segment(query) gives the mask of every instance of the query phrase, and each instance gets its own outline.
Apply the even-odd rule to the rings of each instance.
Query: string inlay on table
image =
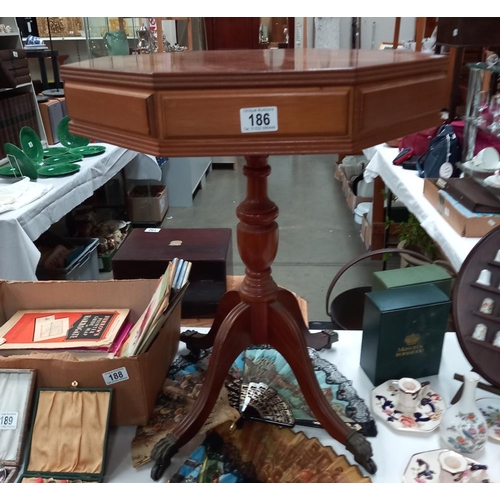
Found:
[[[235,358],[250,344],[270,344],[282,354],[290,365],[315,416],[329,434],[347,447],[370,474],[376,471],[371,446],[363,436],[347,427],[327,402],[316,380],[307,351],[307,342],[311,336],[293,294],[277,286],[271,275],[271,266],[278,249],[278,208],[267,196],[267,176],[272,172],[267,162],[268,155],[285,154],[351,153],[366,147],[438,124],[440,111],[446,101],[446,58],[411,52],[313,49],[287,50],[204,51],[101,58],[62,66],[71,132],[103,140],[160,156],[210,156],[241,155],[246,157],[247,197],[237,208],[238,223],[237,236],[239,253],[246,266],[245,277],[239,289],[227,292],[221,301],[212,327],[208,335],[183,338],[191,349],[214,346],[205,381],[195,406],[186,418],[154,448],[152,456],[156,463],[151,473],[154,479],[161,477],[172,456],[197,433],[212,410],[227,373]],[[240,121],[241,108],[277,107],[277,129],[271,132],[243,133]]]

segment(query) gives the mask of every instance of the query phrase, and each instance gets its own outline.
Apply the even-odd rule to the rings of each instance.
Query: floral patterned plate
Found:
[[[488,428],[488,436],[494,441],[500,443],[500,398],[482,398],[476,401],[480,409],[486,420]]]
[[[403,483],[440,483],[440,467],[438,457],[442,452],[449,451],[445,449],[440,449],[436,450],[428,451],[418,453],[412,456],[407,466],[403,475]],[[475,483],[490,482],[486,466],[482,466],[478,462],[465,456],[469,466],[476,466],[466,471],[458,482],[465,483]],[[478,470],[473,470],[477,467]]]
[[[387,425],[395,430],[412,432],[417,433],[428,433],[434,431],[439,425],[443,414],[446,407],[442,397],[429,386],[424,390],[423,395],[414,413],[403,413],[397,409],[398,380],[390,380],[373,389],[371,399],[372,410],[375,416],[379,418]]]

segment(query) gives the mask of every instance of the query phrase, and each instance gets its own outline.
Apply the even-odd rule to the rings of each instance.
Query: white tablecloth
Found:
[[[385,145],[380,145],[363,150],[369,161],[364,173],[365,182],[372,182],[375,177],[380,176],[386,185],[419,221],[424,229],[437,243],[450,261],[455,270],[459,270],[464,260],[479,240],[479,238],[464,238],[457,233],[423,195],[424,180],[417,175],[416,171],[406,170],[399,166],[391,164],[398,152],[398,148],[391,148]]]
[[[37,184],[52,185],[52,189],[37,200],[17,210],[0,214],[0,279],[5,280],[31,281],[36,280],[35,272],[41,254],[32,243],[52,225],[93,194],[93,192],[107,182],[123,168],[127,167],[126,176],[132,178],[161,179],[161,171],[153,157],[104,143],[107,152],[99,156],[86,158],[79,162],[81,169],[76,175],[58,178],[37,178]]]
[[[373,458],[378,467],[377,473],[371,476],[372,481],[378,483],[401,483],[403,473],[412,455],[419,452],[443,448],[444,444],[440,442],[438,430],[428,434],[418,434],[396,431],[377,419],[378,436],[369,439],[373,449]],[[371,392],[374,387],[359,365],[362,335],[361,331],[339,331],[339,341],[329,350],[321,351],[320,355],[338,367],[342,374],[353,381],[353,385],[360,396],[369,404]],[[135,434],[135,427],[120,427],[111,429],[110,433],[108,470],[104,482],[134,483],[151,482],[150,473],[152,462],[138,469],[132,468],[130,444]],[[439,375],[425,378],[431,382],[431,387],[443,397],[448,406],[461,384],[453,379],[455,373],[464,374],[472,368],[460,349],[455,333],[446,333]],[[475,459],[489,466],[489,475],[496,483],[500,482],[500,445],[492,441],[488,441],[485,447]],[[352,454],[346,452],[345,447],[330,437],[324,430],[298,426],[295,430],[300,430],[310,437],[316,436],[324,444],[333,448],[337,454],[344,454],[351,463],[355,463]],[[190,453],[202,440],[200,435],[181,450],[173,459],[161,481],[167,481],[179,468]],[[482,390],[477,390],[477,398],[495,396]],[[208,329],[196,329],[202,332]],[[362,469],[364,476],[368,474]]]

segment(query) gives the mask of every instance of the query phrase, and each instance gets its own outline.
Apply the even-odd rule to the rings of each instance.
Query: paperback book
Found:
[[[86,309],[84,310],[20,310],[0,328],[0,354],[6,354],[11,350],[34,351],[60,349],[69,350],[82,348],[95,349],[110,349],[129,315],[129,309]]]
[[[189,272],[191,268],[191,263],[183,260],[175,258],[170,262],[163,276],[159,279],[157,287],[153,296],[146,309],[131,330],[129,336],[120,352],[120,357],[139,355],[147,350],[159,332],[166,321],[170,312],[173,308],[181,299],[188,284]]]

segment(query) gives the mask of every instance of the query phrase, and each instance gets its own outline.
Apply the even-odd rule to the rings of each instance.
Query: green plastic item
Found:
[[[52,147],[50,148],[43,149],[43,154],[45,158],[49,157],[62,155],[67,153],[71,150],[65,147]]]
[[[55,177],[73,174],[80,170],[80,165],[75,163],[68,163],[66,164],[61,164],[41,167],[38,172],[40,176],[49,177]]]
[[[85,146],[74,148],[73,148],[69,151],[72,153],[83,155],[85,157],[90,156],[94,156],[99,155],[105,152],[106,149],[105,146],[93,145],[88,145],[90,146]]]
[[[71,148],[86,146],[90,143],[90,139],[83,137],[71,134],[69,131],[69,127],[70,117],[66,115],[59,123],[57,127],[57,135],[61,144],[66,147]]]
[[[49,166],[61,164],[65,164],[77,162],[82,160],[84,156],[77,154],[69,153],[67,154],[49,157],[44,160],[44,165]]]
[[[22,175],[17,168],[10,166],[12,165],[8,165],[6,166],[0,167],[0,176],[18,177]]]
[[[30,160],[37,164],[41,164],[43,160],[43,146],[40,139],[37,134],[32,128],[25,126],[20,130],[19,137],[21,146],[23,151]]]
[[[36,165],[26,155],[23,151],[13,144],[9,143],[4,143],[4,150],[6,154],[11,162],[12,167],[16,168],[15,164],[17,161],[17,165],[22,175],[26,176],[33,180],[37,179],[38,175]],[[11,158],[12,156],[14,160]]]

